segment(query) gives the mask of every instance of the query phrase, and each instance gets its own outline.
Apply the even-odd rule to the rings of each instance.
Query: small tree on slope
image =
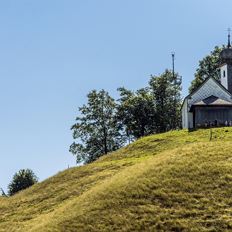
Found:
[[[37,177],[33,172],[32,170],[28,169],[22,169],[15,173],[11,182],[8,186],[8,194],[11,196],[20,191],[29,187],[38,182],[38,178]]]

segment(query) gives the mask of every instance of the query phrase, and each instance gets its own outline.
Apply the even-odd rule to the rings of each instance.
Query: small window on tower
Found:
[[[227,76],[226,75],[225,70],[223,70],[223,77]]]

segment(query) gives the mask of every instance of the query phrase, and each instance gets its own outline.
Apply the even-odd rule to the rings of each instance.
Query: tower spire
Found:
[[[230,36],[231,29],[229,27],[228,30],[228,45],[227,45],[229,49],[231,47]]]

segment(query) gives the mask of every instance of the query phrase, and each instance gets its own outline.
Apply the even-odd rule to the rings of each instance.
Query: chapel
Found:
[[[230,41],[230,33],[228,36],[228,44],[226,48],[224,48],[220,54],[220,81],[215,80],[213,77],[209,77],[192,93],[185,97],[181,108],[182,118],[182,127],[190,129],[197,128],[216,126],[232,126],[232,49]]]

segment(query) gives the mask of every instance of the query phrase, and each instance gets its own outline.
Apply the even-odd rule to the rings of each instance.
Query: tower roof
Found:
[[[223,49],[221,53],[220,54],[220,60],[221,64],[225,64],[224,63],[228,64],[232,64],[232,50],[230,38],[230,31],[232,30],[228,29],[228,40],[227,47]]]
[[[223,49],[221,53],[220,54],[220,60],[221,64],[225,64],[224,63],[228,64],[232,64],[232,48],[230,47],[228,48]]]

